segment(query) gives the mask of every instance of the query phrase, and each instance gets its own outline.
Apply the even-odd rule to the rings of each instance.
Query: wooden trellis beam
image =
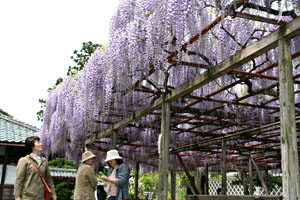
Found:
[[[248,46],[222,62],[199,75],[192,79],[186,82],[177,88],[171,91],[171,93],[166,96],[165,101],[173,101],[177,99],[190,93],[196,89],[216,79],[253,59],[254,58],[266,52],[271,49],[275,48],[278,44],[278,40],[283,37],[291,38],[295,36],[300,34],[300,18],[297,18],[291,22],[287,23],[283,28],[273,32],[267,36],[252,44]],[[113,130],[118,130],[147,115],[160,108],[162,105],[163,98],[160,97],[147,107],[141,110],[134,112],[131,116],[127,117],[121,121],[115,123],[110,127],[98,133],[94,137],[90,138],[85,141],[85,145],[92,143],[98,139],[105,137],[111,134]]]
[[[268,104],[277,100],[279,100],[279,96],[275,97],[265,102],[262,102],[262,105],[264,105]],[[300,90],[296,90],[295,93],[296,94],[300,92]]]
[[[192,96],[192,98],[198,99],[204,101],[216,102],[217,103],[230,104],[244,106],[248,107],[259,108],[266,109],[275,110],[279,111],[280,108],[278,107],[270,106],[266,106],[259,104],[252,104],[243,102],[239,102],[234,100],[232,101],[228,101],[219,99],[215,99],[203,97]]]
[[[262,11],[275,15],[279,15],[280,12],[277,10],[270,8],[261,6],[253,3],[247,2],[245,4],[244,2],[244,7],[251,8],[257,10],[257,9],[261,11]],[[294,10],[290,10],[292,11],[286,11],[282,12],[282,16],[292,16],[294,18],[298,16],[295,14]]]
[[[267,132],[281,128],[280,127],[280,122],[275,122],[277,123],[270,124],[260,127],[247,130],[239,132],[239,133],[230,134],[228,135],[210,139],[211,140],[207,140],[192,144],[190,144],[175,148],[171,149],[171,152],[181,152],[189,150],[193,150],[198,149],[202,147],[207,146],[214,144],[216,144],[222,142],[223,139],[227,141],[232,140],[234,140],[242,138],[247,138],[253,135],[260,134],[266,132]],[[300,117],[297,117],[296,120],[296,124],[300,123]]]
[[[264,105],[254,105],[246,103],[238,102],[239,101],[252,96],[256,94],[261,93],[278,85],[278,83],[270,86],[266,88],[263,88],[254,92],[254,93],[246,95],[235,100],[231,102],[226,102],[226,101],[210,99],[209,96],[214,95],[218,92],[218,93],[224,90],[224,88],[223,88],[205,97],[198,97],[192,96],[192,97],[197,99],[197,100],[191,103],[176,110],[175,112],[182,112],[193,105],[200,102],[204,100],[209,100],[222,103],[225,103],[230,104],[228,103],[239,105],[262,108],[269,109],[274,109],[278,111],[279,111],[279,107],[264,107]],[[259,74],[262,73],[272,68],[278,64],[276,63],[273,64],[258,71],[254,73],[253,73],[237,71],[238,70],[233,70],[234,73],[241,73],[249,75],[247,76],[249,77],[245,77],[234,83],[232,84],[236,84],[240,82],[239,81],[243,80],[244,81],[254,76],[255,76],[272,80],[276,80],[279,78],[270,76],[263,75]],[[293,58],[300,56],[300,52],[296,52],[292,57]],[[214,110],[224,107],[224,104],[211,109]],[[299,81],[295,81],[296,83],[300,83]],[[296,74],[295,78],[298,76]],[[228,86],[224,87],[227,88]],[[234,86],[231,84],[230,84],[230,85]],[[197,127],[192,127],[195,128]]]
[[[269,152],[257,153],[249,155],[250,156],[241,156],[233,158],[227,159],[226,158],[226,163],[236,162],[241,161],[246,161],[250,159],[265,158],[269,157],[280,156],[280,152],[276,151],[271,151]],[[215,162],[211,162],[210,161],[209,166],[218,165],[221,163],[218,161],[213,161]]]
[[[278,62],[276,62],[253,73],[251,73],[247,76],[244,77],[239,80],[232,83],[210,94],[203,98],[208,98],[217,94],[232,87],[236,85],[253,77],[254,76],[259,76],[260,74],[265,72],[277,66],[278,64]],[[187,105],[186,108],[190,107],[191,106],[196,104],[202,100],[200,99],[197,100]],[[300,56],[300,50],[292,55],[292,59],[293,59]],[[233,70],[233,73],[238,73],[241,71],[235,70]],[[298,76],[293,77],[296,79],[297,77]]]
[[[277,25],[282,25],[286,24],[286,22],[281,20],[279,21],[275,19],[267,18],[259,16],[253,15],[247,13],[235,12],[234,15],[235,16],[242,18],[251,20],[255,21],[266,22],[264,23],[269,23]]]
[[[254,73],[245,72],[234,70],[233,69],[233,73],[247,74],[250,79],[252,76],[257,77],[264,78],[272,80],[277,80],[277,77],[274,77],[262,75],[258,74],[261,73],[274,67],[278,63],[275,63]],[[202,97],[198,97],[198,100],[194,102],[193,103],[178,109],[175,111],[173,112],[182,112],[186,111],[188,107],[195,104],[196,103],[204,99],[200,99],[203,98],[206,100],[211,98]],[[276,109],[275,108],[272,107],[262,107],[265,105],[253,105],[253,107],[264,108],[269,109]],[[235,102],[231,103],[234,104],[248,106],[252,106],[251,104]],[[292,58],[298,57],[300,52],[298,52],[294,54],[293,53]],[[157,93],[157,91],[149,90],[143,92]],[[213,101],[217,102],[217,101],[221,102],[221,100],[215,100],[211,99],[211,101]],[[293,77],[295,79],[300,76],[299,75],[297,75]],[[278,96],[271,100],[273,101],[274,99],[278,99]],[[276,108],[277,109],[275,110],[279,111],[279,108]],[[185,122],[190,121],[186,119]],[[297,83],[300,81],[294,81]],[[196,128],[197,128],[197,126],[193,127]],[[217,106],[216,109],[218,109]],[[249,97],[251,96],[246,96]],[[222,102],[225,103],[227,102]],[[155,113],[158,114],[160,113]],[[186,130],[189,131],[191,130]],[[275,86],[277,86],[276,84]],[[268,103],[267,101],[266,103]]]

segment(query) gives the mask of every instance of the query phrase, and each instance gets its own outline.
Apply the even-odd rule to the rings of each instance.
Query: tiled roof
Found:
[[[19,121],[7,116],[0,114],[0,142],[17,143],[25,143],[25,139],[29,136],[33,136],[35,132],[37,132],[40,130],[39,129],[35,127]]]
[[[61,177],[65,178],[67,177],[71,178],[75,178],[77,173],[77,170],[76,169],[72,169],[58,168],[50,168],[50,173],[52,177]]]

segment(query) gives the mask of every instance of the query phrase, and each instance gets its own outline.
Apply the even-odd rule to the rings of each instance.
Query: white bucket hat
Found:
[[[122,159],[122,156],[121,158],[117,150],[109,150],[107,153],[107,159],[106,157],[105,162],[109,161],[110,160],[118,159]]]
[[[87,151],[82,154],[82,158],[81,162],[84,162],[92,158],[98,157],[95,155],[90,151]]]

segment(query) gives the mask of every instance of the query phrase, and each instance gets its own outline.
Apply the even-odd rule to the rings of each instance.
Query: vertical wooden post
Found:
[[[176,156],[177,155],[173,154],[173,161],[172,165],[173,165],[171,172],[171,200],[175,200],[176,196]]]
[[[222,160],[221,167],[222,183],[222,187],[221,192],[222,190],[222,195],[226,195],[227,191],[226,175],[227,171],[226,166],[226,141],[223,140],[222,143]]]
[[[200,175],[199,184],[199,189],[200,195],[204,195],[205,193],[205,188],[204,190],[205,186],[204,188],[205,180],[204,170],[201,170],[201,167],[199,170]]]
[[[136,163],[135,179],[135,188],[134,199],[137,200],[138,200],[138,187],[139,173],[139,162]]]
[[[163,97],[162,110],[161,131],[160,153],[159,158],[159,181],[158,196],[158,200],[167,200],[168,196],[168,162],[169,148],[169,144],[170,118],[170,103],[165,101],[165,94]]]
[[[208,176],[209,178],[208,173],[208,166],[206,162],[205,167],[205,195],[209,195],[209,179]]]
[[[200,171],[200,167],[199,169],[198,167],[194,169],[195,184],[195,185],[198,190],[200,195],[204,194],[203,193],[201,186],[201,175],[202,175]]]
[[[269,184],[268,181],[269,183],[268,176],[268,167],[265,163],[265,183],[268,190],[270,191],[269,188]]]
[[[4,192],[4,188],[6,173],[7,166],[8,160],[8,147],[6,146],[4,146],[4,161],[2,171],[1,185],[0,188],[0,197],[1,197],[0,199],[3,199]]]
[[[251,159],[250,157],[249,162],[249,180],[250,190],[249,195],[253,195],[254,194],[254,190],[253,177],[253,171]]]
[[[300,199],[299,171],[298,155],[297,140],[296,132],[295,113],[294,88],[293,77],[293,68],[292,64],[290,51],[289,42],[287,38],[281,38],[278,43],[279,59],[279,85],[280,93],[279,97],[280,103],[280,117],[281,125],[280,123],[281,141],[281,155],[282,177],[283,195],[283,199]],[[283,33],[285,27],[281,27]]]
[[[260,171],[258,166],[252,158],[251,160],[252,162],[254,167],[255,167],[257,173],[264,189],[267,195],[270,195],[269,190],[267,187],[262,175]]]
[[[244,190],[244,195],[249,195],[248,186],[247,182],[247,178],[246,171],[244,170],[242,170],[242,175]]]
[[[116,131],[113,131],[111,135],[111,138],[110,149],[116,149],[117,141],[117,136]]]

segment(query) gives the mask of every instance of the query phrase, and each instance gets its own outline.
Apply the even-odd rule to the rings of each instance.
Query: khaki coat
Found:
[[[23,158],[20,158],[17,165],[16,174],[16,180],[14,186],[14,196],[19,196],[23,200],[39,200],[44,199],[44,194],[45,186],[38,172],[31,162],[25,157],[21,157]],[[50,196],[55,195],[55,190],[53,182],[48,165],[48,161],[43,157],[41,157],[41,163],[39,166],[36,160],[34,160],[29,154],[29,156],[39,169],[50,189],[52,193],[51,192]]]
[[[81,164],[77,172],[76,179],[75,189],[74,196],[74,200],[95,200],[95,189],[96,191],[98,181],[97,180],[95,174],[94,169],[92,166],[85,164]]]

